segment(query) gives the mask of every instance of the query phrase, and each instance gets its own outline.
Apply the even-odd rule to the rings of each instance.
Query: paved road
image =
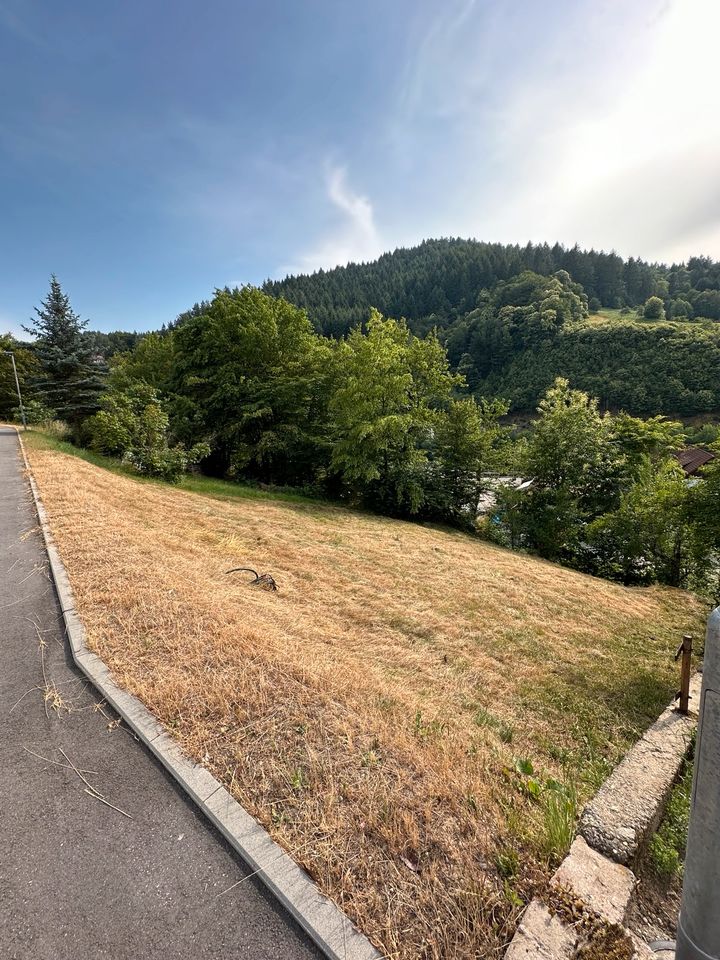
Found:
[[[306,960],[321,957],[305,936],[253,879],[224,892],[249,872],[218,833],[202,818],[165,772],[123,726],[108,729],[108,718],[94,708],[101,697],[71,664],[28,485],[23,477],[16,432],[0,428],[0,958],[15,960],[222,960],[234,958]],[[64,762],[61,748],[75,765],[90,772],[85,777],[118,807],[132,815],[132,821],[88,795],[81,780],[72,770],[32,756]],[[61,707],[43,701],[46,686],[60,693]]]

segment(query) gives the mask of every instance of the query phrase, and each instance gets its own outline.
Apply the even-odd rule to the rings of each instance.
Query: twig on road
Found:
[[[66,760],[68,764],[86,785],[97,796],[102,799],[104,799],[103,795],[87,781],[79,769],[69,758],[63,749],[59,747],[59,751]]]
[[[45,757],[35,752],[24,746],[23,749],[30,754],[40,760],[54,764],[63,768],[72,769],[74,768],[68,763],[62,763],[53,759]],[[97,771],[87,770],[83,770],[80,772],[95,775],[100,775]]]
[[[69,758],[63,749],[59,748],[60,752],[67,761],[70,766],[78,776],[86,785],[84,792],[125,816],[131,820],[135,819],[130,814],[110,802],[95,788],[86,779],[78,768]]]
[[[87,788],[83,791],[87,794],[120,813],[124,816],[131,820],[135,820],[130,814],[106,800],[106,799],[92,790]]]

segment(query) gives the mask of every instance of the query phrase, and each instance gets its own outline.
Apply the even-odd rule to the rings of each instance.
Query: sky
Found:
[[[77,312],[99,330],[156,328],[220,286],[251,283],[361,260],[432,237],[460,236],[500,242],[555,241],[670,262],[703,253],[720,260],[720,124],[716,45],[720,30],[720,4],[715,0],[307,0],[128,0],[111,4],[88,0],[0,0],[0,332],[17,332],[46,293],[51,272],[57,275]]]

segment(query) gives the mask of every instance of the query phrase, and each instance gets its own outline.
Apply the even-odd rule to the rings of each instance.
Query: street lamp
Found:
[[[19,404],[19,406],[23,428],[26,432],[27,427],[25,412],[22,399],[15,359],[14,352],[3,349],[2,353],[6,355],[10,356],[12,364],[16,387]]]

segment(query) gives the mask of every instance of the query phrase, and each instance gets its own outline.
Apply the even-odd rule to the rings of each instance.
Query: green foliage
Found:
[[[663,300],[657,296],[651,296],[646,302],[644,306],[643,313],[645,319],[654,320],[665,320],[665,310]]]
[[[476,403],[472,398],[457,399],[453,393],[463,386],[463,377],[451,373],[444,348],[433,333],[422,339],[411,334],[404,322],[384,318],[376,311],[372,311],[365,333],[358,327],[338,347],[335,359],[335,383],[329,406],[332,451],[329,471],[338,477],[341,487],[356,501],[389,514],[422,516],[472,528],[482,487],[482,471],[488,468],[501,433],[497,420],[507,409],[500,401]]]
[[[170,388],[174,430],[180,439],[189,443],[200,437],[211,444],[215,468],[234,476],[248,476],[265,482],[301,484],[314,481],[318,463],[326,462],[326,414],[330,386],[332,351],[330,345],[315,334],[305,313],[283,300],[275,300],[256,289],[247,287],[233,291],[218,291],[204,313],[187,318],[172,334],[172,374]],[[162,355],[163,345],[155,343],[151,350]]]
[[[446,409],[441,411],[436,422],[431,443],[429,468],[425,485],[425,515],[450,522],[456,525],[469,528],[475,528],[478,502],[487,485],[486,472],[494,466],[498,453],[498,447],[504,435],[498,421],[507,411],[507,403],[482,400],[478,403],[471,398],[450,401]]]
[[[676,421],[669,421],[664,417],[658,416],[643,420],[622,412],[613,418],[612,427],[615,440],[624,454],[629,466],[635,470],[648,458],[653,461],[666,458],[675,451],[684,447],[685,433],[683,425]]]
[[[97,409],[99,396],[104,386],[104,365],[95,356],[83,333],[88,321],[81,321],[71,308],[68,297],[62,290],[57,278],[52,275],[49,295],[36,310],[37,315],[25,329],[37,338],[34,349],[40,368],[39,373],[31,378],[31,387],[39,400],[77,431],[82,421]]]
[[[720,324],[681,323],[676,321],[655,322],[625,318],[601,322],[571,324],[561,329],[556,337],[530,350],[524,349],[512,355],[507,363],[476,382],[478,391],[485,396],[501,395],[507,398],[514,410],[530,410],[558,375],[567,378],[577,387],[598,398],[602,407],[620,408],[639,415],[655,415],[662,413],[687,416],[720,409],[720,380],[715,373],[720,367]]]
[[[588,316],[587,298],[579,285],[572,282],[568,273],[563,270],[549,277],[526,271],[511,279],[498,283],[490,294],[483,295],[481,304],[457,323],[447,335],[448,351],[453,358],[459,354],[471,358],[472,364],[468,366],[468,376],[471,382],[478,381],[508,364],[514,356],[524,351],[537,349],[540,345],[553,342],[565,326]]]
[[[93,355],[102,357],[106,362],[120,353],[131,351],[138,343],[142,339],[142,335],[134,332],[116,331],[108,333],[97,331],[86,331],[83,336],[86,345]]]
[[[177,483],[188,467],[210,453],[207,444],[200,443],[187,450],[181,445],[170,447],[168,441],[169,418],[162,406],[154,389],[143,382],[130,380],[120,366],[111,375],[109,388],[100,400],[101,409],[87,421],[86,428],[91,448],[104,455],[120,457],[140,473]]]
[[[683,318],[687,319],[694,317],[694,312],[692,304],[687,300],[679,298],[672,302],[670,310],[670,315],[674,318]]]
[[[609,307],[620,307],[624,301],[636,306],[656,291],[658,273],[663,269],[632,258],[625,263],[618,255],[547,244],[507,245],[459,239],[426,240],[417,247],[386,253],[373,263],[352,264],[332,270],[267,282],[263,288],[270,294],[284,297],[308,311],[318,329],[327,335],[341,336],[365,320],[371,307],[377,307],[383,314],[406,317],[413,332],[422,334],[436,326],[443,329],[460,317],[476,308],[479,293],[528,270],[546,277],[564,270],[575,283],[582,285],[587,296]]]
[[[664,818],[657,833],[650,840],[650,860],[657,873],[666,879],[682,874],[690,815],[693,770],[692,765],[688,765],[680,779],[673,789]]]
[[[18,406],[18,399],[11,357],[7,355],[5,351],[13,352],[24,406],[28,406],[32,398],[30,382],[33,377],[37,375],[38,369],[37,359],[32,351],[8,334],[0,336],[0,420],[20,419],[19,410],[16,418],[14,412]]]
[[[31,399],[23,403],[23,411],[21,411],[19,406],[12,410],[12,419],[19,423],[22,419],[22,414],[24,412],[25,422],[29,425],[38,425],[45,424],[56,419],[56,415],[54,411],[45,406],[42,401],[35,399]]]
[[[558,379],[540,403],[537,420],[521,466],[526,476],[533,478],[533,486],[525,492],[505,491],[497,501],[496,518],[509,532],[512,544],[526,546],[551,559],[559,559],[571,555],[588,520],[605,512],[613,506],[622,469],[622,459],[613,440],[610,417],[600,415],[597,403],[581,391],[572,390],[566,380]]]
[[[533,482],[528,490],[499,489],[493,514],[479,530],[484,536],[515,549],[523,547],[597,575],[631,584],[665,583],[674,586],[690,586],[706,590],[718,581],[716,555],[720,547],[720,524],[716,505],[720,502],[720,459],[707,466],[701,483],[688,486],[683,470],[671,453],[682,446],[683,432],[681,424],[656,417],[644,422],[627,415],[600,415],[596,402],[561,379],[545,394],[520,467]]]
[[[560,783],[556,781],[548,781],[542,797],[542,828],[540,848],[550,861],[559,862],[570,848],[574,836],[578,805],[576,789],[573,782]]]
[[[575,782],[569,777],[561,782],[552,777],[544,777],[535,771],[532,761],[528,759],[514,758],[514,767],[520,791],[537,805],[539,814],[536,820],[537,825],[534,832],[533,841],[539,853],[551,863],[558,863],[569,849],[574,836],[578,803]]]
[[[427,459],[426,447],[438,408],[458,380],[450,374],[444,352],[436,338],[421,340],[412,336],[402,322],[384,318],[373,310],[365,334],[357,327],[339,347],[336,360],[339,376],[330,404],[334,441],[330,468],[341,477],[343,485],[362,502],[391,513],[417,513],[424,501],[422,476]]]
[[[595,520],[587,530],[587,539],[596,550],[596,573],[618,579],[627,584],[661,582],[676,586],[687,585],[694,571],[694,545],[692,531],[686,520],[687,487],[682,469],[676,461],[668,459],[663,461],[656,467],[646,461],[639,469],[637,479],[623,495],[617,509]]]
[[[319,331],[338,338],[365,321],[372,306],[387,315],[406,317],[411,332],[421,335],[436,327],[441,340],[446,343],[451,366],[466,377],[471,389],[487,397],[507,397],[513,410],[531,410],[558,375],[566,378],[607,405],[641,414],[691,414],[720,409],[720,381],[715,373],[720,363],[720,327],[710,321],[720,320],[720,263],[701,257],[670,267],[630,259],[624,262],[616,255],[546,244],[521,247],[453,239],[433,241],[381,256],[375,263],[357,264],[265,284],[266,292],[284,296],[306,310]],[[614,318],[540,323],[517,280],[526,270],[546,278],[567,276],[592,302],[592,307],[622,308]],[[652,296],[657,317],[678,317],[677,322],[633,319],[629,307],[638,307],[640,316]],[[500,285],[516,289],[505,303],[496,295]],[[505,306],[515,308],[508,314],[498,315]],[[541,302],[537,287],[531,298]]]
[[[691,527],[693,538],[693,559],[698,570],[704,575],[703,580],[710,596],[715,603],[720,603],[720,440],[710,448],[719,456],[702,469],[699,482],[690,487],[688,491],[685,511],[687,520]]]
[[[128,450],[124,457],[125,462],[131,464],[139,473],[165,480],[171,483],[178,483],[190,466],[196,463],[209,453],[209,448],[207,444],[196,444],[188,451],[181,444],[171,448],[163,444],[159,445],[148,443]]]

